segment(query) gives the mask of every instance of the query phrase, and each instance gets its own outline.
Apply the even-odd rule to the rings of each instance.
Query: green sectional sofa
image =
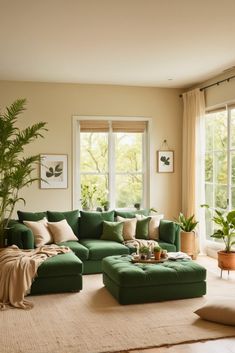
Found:
[[[11,222],[8,234],[8,245],[16,244],[20,248],[27,249],[31,249],[35,247],[34,236],[32,232],[23,222],[28,221],[38,222],[46,217],[49,222],[59,222],[65,219],[72,229],[78,240],[64,241],[58,244],[67,246],[71,249],[78,259],[80,264],[75,265],[72,269],[67,268],[62,277],[70,275],[66,271],[74,272],[76,266],[79,267],[79,273],[85,274],[100,273],[102,272],[101,264],[104,257],[118,255],[126,255],[132,253],[136,249],[127,246],[120,242],[111,240],[102,240],[103,224],[105,222],[112,224],[116,221],[116,216],[119,215],[125,218],[134,218],[136,212],[123,212],[119,211],[97,212],[90,212],[74,210],[67,212],[54,212],[50,211],[35,213],[18,211],[19,220],[15,220]],[[180,247],[179,238],[179,227],[174,222],[161,219],[159,229],[159,245],[164,249],[171,251],[179,251]],[[32,292],[42,293],[45,281],[50,281],[50,276],[54,277],[53,271],[56,267],[52,266],[56,259],[47,259],[38,272],[38,276],[32,288]],[[82,288],[82,283],[77,281],[74,291]],[[137,212],[143,214],[147,216],[148,210],[141,210]],[[54,291],[58,288],[56,283],[50,291]],[[68,284],[68,290],[73,290]],[[48,279],[47,276],[47,268],[48,270]]]

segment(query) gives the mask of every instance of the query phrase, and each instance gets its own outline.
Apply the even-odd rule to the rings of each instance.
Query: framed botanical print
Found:
[[[173,173],[174,171],[174,151],[170,150],[161,150],[157,151],[157,172],[162,173]]]
[[[68,187],[68,176],[67,155],[65,154],[41,154],[40,157],[40,188],[45,189],[62,189]]]

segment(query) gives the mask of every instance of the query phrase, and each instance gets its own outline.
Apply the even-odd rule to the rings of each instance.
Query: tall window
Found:
[[[76,181],[78,192],[77,194],[80,199],[81,208],[94,210],[98,207],[105,208],[109,206],[112,208],[133,208],[136,203],[146,207],[147,190],[146,192],[146,170],[147,156],[146,139],[147,121],[129,121],[105,120],[101,121],[93,120],[78,120],[79,128],[77,147],[79,152],[77,162],[78,177]]]
[[[207,113],[205,119],[205,189],[205,201],[210,207],[220,209],[221,211],[230,210],[235,208],[235,107],[232,106]],[[209,212],[206,212],[206,235],[208,240],[211,240],[210,236],[213,232],[214,225],[212,221]]]

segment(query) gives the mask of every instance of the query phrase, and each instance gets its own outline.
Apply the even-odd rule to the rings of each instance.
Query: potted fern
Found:
[[[196,258],[196,254],[195,235],[195,229],[198,223],[195,219],[194,215],[187,217],[181,212],[180,213],[177,220],[176,218],[176,224],[178,224],[181,230],[180,232],[181,244],[181,251],[186,253],[191,256],[194,260]]]
[[[17,126],[17,120],[19,116],[25,109],[26,99],[18,99],[9,106],[4,113],[0,113],[0,129],[1,133],[0,146],[0,248],[5,245],[6,232],[9,226],[9,223],[13,213],[14,208],[17,202],[21,200],[25,203],[25,200],[20,195],[20,190],[25,187],[30,185],[35,181],[40,179],[31,176],[36,164],[40,161],[40,155],[24,156],[24,147],[39,137],[43,137],[42,132],[46,131],[45,122],[40,122],[21,130]]]

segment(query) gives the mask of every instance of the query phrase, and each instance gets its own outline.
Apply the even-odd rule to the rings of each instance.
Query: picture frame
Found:
[[[66,189],[68,186],[68,156],[65,154],[40,154],[40,189]]]
[[[173,173],[174,171],[174,151],[172,150],[161,150],[157,151],[157,172],[160,173]]]

